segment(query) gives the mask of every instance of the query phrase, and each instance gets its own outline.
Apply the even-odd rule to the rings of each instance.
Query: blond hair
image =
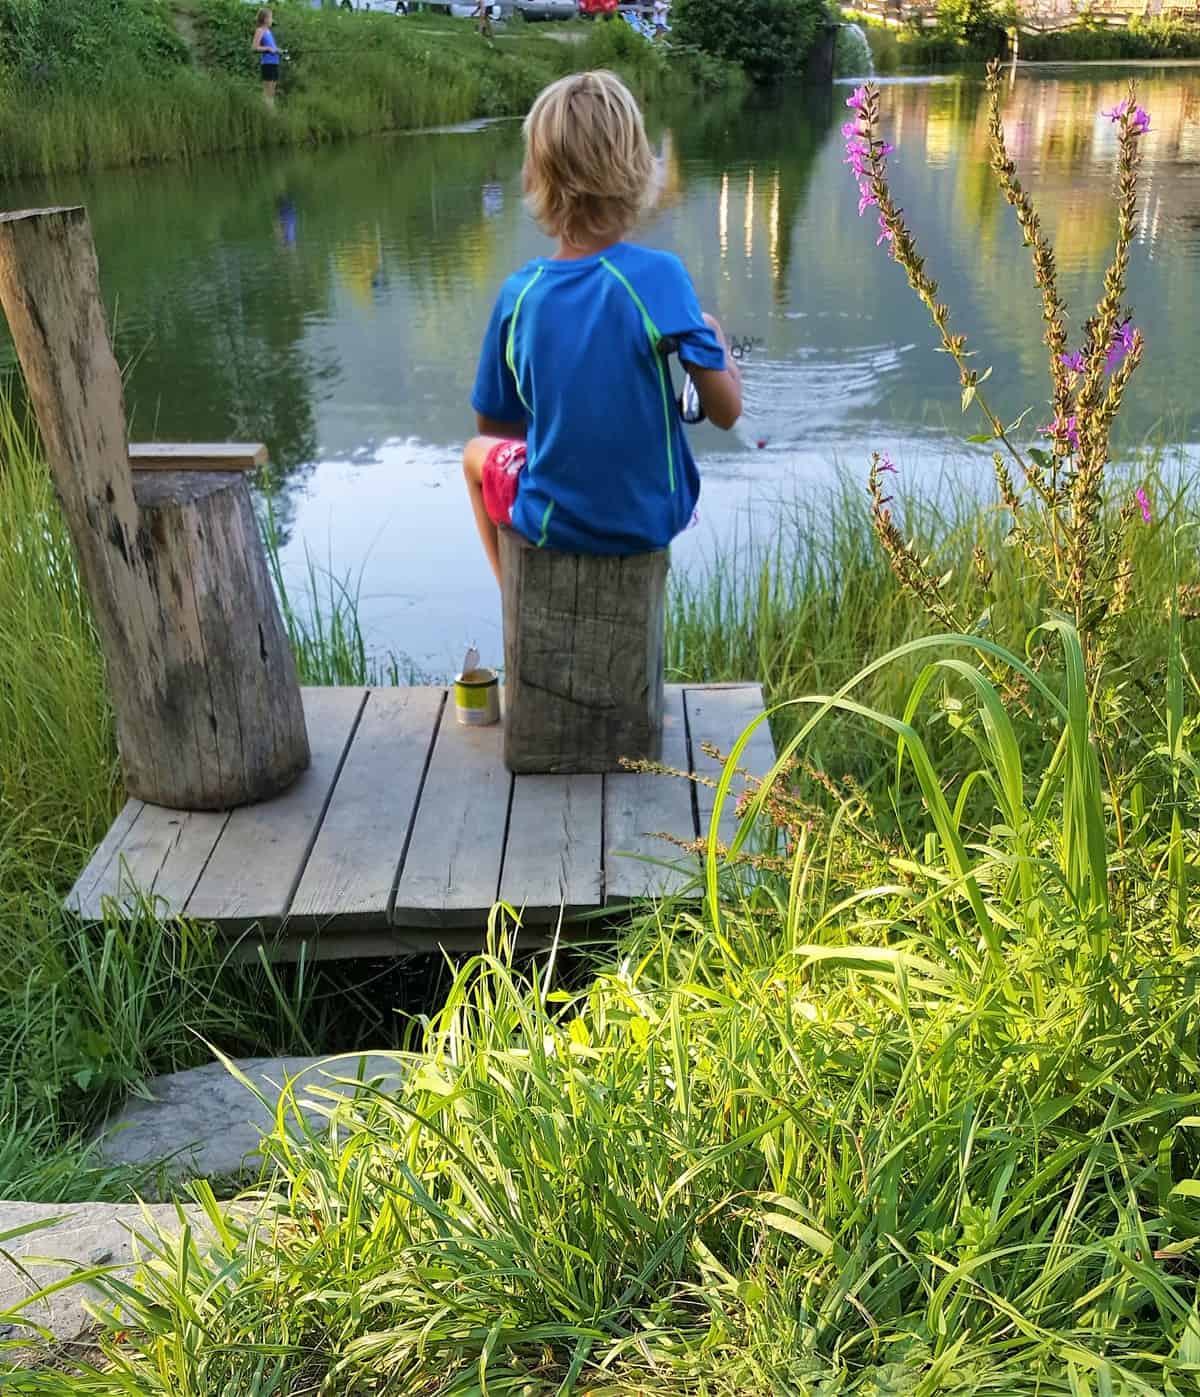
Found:
[[[523,125],[526,147],[522,181],[531,213],[548,233],[575,245],[622,236],[633,226],[648,201],[654,173],[654,162],[638,105],[624,83],[612,72],[601,70],[566,76],[547,87],[536,100]]]

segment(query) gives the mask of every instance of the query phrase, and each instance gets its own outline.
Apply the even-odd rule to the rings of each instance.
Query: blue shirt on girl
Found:
[[[681,360],[702,369],[725,369],[724,350],[703,319],[695,290],[681,261],[672,254],[621,242],[597,254],[576,259],[536,259],[511,276],[501,290],[485,336],[471,403],[476,412],[496,422],[526,424],[527,459],[512,512],[513,526],[532,543],[566,552],[621,555],[663,548],[691,522],[699,494],[699,475],[678,412],[668,359],[658,348],[664,337],[677,341]]]

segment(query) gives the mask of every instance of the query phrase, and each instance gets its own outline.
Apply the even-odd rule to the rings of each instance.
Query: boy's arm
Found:
[[[704,368],[689,364],[684,360],[685,366],[695,385],[706,416],[715,425],[724,430],[730,430],[741,416],[743,404],[740,371],[730,352],[723,330],[716,318],[706,313],[702,317],[716,336],[724,350],[726,367],[722,369]]]
[[[510,421],[499,421],[476,411],[476,418],[479,435],[483,435],[511,440],[526,440],[527,424],[523,421],[516,422]]]
[[[495,303],[483,341],[471,401],[480,434],[514,440],[524,440],[526,436],[526,414],[519,390],[504,350],[508,333],[508,318],[512,298],[507,285]]]

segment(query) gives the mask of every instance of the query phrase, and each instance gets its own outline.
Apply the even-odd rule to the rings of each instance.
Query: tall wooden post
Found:
[[[178,809],[223,809],[265,798],[285,788],[310,762],[295,666],[275,602],[243,475],[180,471],[150,478],[136,490],[129,462],[121,376],[108,336],[89,222],[83,208],[54,208],[0,214],[0,295],[103,644],[125,780],[130,796]]]

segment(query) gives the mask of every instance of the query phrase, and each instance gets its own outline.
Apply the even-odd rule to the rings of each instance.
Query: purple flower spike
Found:
[[[1073,373],[1083,373],[1085,365],[1084,355],[1081,349],[1072,352],[1060,355],[1060,363]]]
[[[898,470],[887,452],[882,452],[876,467],[877,473],[890,473],[897,474]]]
[[[1134,332],[1130,322],[1126,320],[1115,333],[1113,341],[1106,355],[1106,370],[1110,373],[1114,372],[1120,365],[1133,346]]]
[[[1079,438],[1077,416],[1073,415],[1065,419],[1056,418],[1052,423],[1039,429],[1040,434],[1051,438],[1057,443],[1066,443],[1072,452],[1077,452],[1079,448]]]
[[[1102,115],[1114,123],[1119,123],[1128,115],[1132,113],[1130,127],[1134,135],[1145,134],[1150,128],[1150,116],[1141,106],[1135,106],[1132,99],[1127,98],[1111,108],[1102,111]]]
[[[862,111],[866,104],[866,90],[865,86],[859,86],[854,91],[851,97],[846,99],[846,106],[857,111]]]
[[[880,231],[876,241],[876,246],[882,245],[885,241],[891,243],[894,239],[894,234],[888,227],[883,214],[879,214],[879,227]]]
[[[1135,493],[1135,497],[1140,509],[1144,523],[1148,525],[1153,522],[1153,516],[1149,501],[1146,492],[1143,488],[1138,488]]]

